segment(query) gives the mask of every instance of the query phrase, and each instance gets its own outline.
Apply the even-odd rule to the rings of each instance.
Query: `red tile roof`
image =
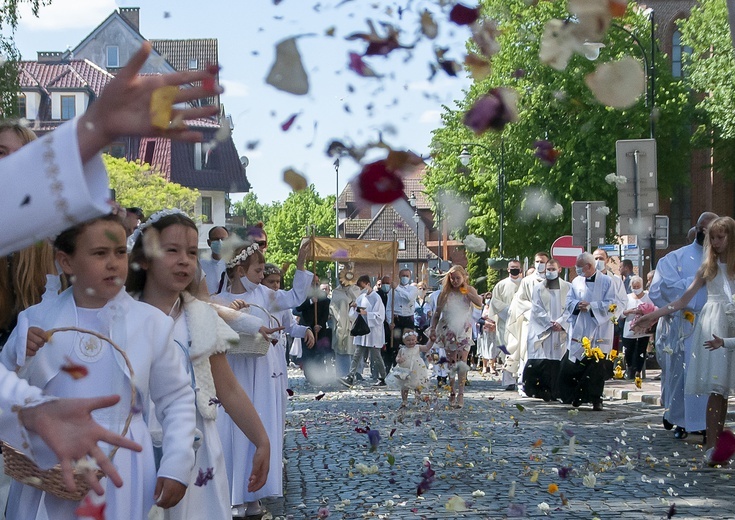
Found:
[[[405,241],[405,250],[399,250],[398,256],[398,260],[416,260],[435,259],[438,257],[427,248],[423,241],[419,239],[416,233],[416,224],[411,221],[410,223],[405,221],[397,211],[390,205],[384,205],[365,230],[359,237],[360,239],[375,240],[393,240],[393,239]],[[417,240],[418,242],[418,259],[416,255]]]
[[[37,88],[47,92],[57,89],[88,89],[97,97],[113,76],[90,61],[86,60],[73,60],[58,62],[21,61],[19,65],[19,81],[21,89]]]

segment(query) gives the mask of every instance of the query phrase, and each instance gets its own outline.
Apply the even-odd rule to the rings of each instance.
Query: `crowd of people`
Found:
[[[365,274],[331,289],[305,268],[308,240],[300,248],[292,289],[284,290],[281,269],[266,262],[268,236],[258,224],[238,234],[222,226],[209,230],[209,252],[200,259],[197,223],[179,209],[164,209],[146,217],[138,208],[110,208],[107,202],[107,178],[97,153],[118,135],[162,135],[182,139],[199,139],[184,126],[152,127],[149,120],[150,99],[158,88],[213,79],[207,71],[156,76],[137,76],[151,49],[146,43],[83,116],[39,140],[25,126],[11,122],[0,125],[2,172],[27,171],[2,197],[10,206],[21,208],[2,234],[0,279],[0,438],[44,468],[59,463],[66,489],[75,490],[75,471],[102,499],[83,498],[89,507],[102,501],[108,517],[146,519],[154,509],[164,518],[225,518],[262,516],[261,498],[283,495],[283,445],[289,359],[299,362],[308,381],[317,385],[332,377],[351,389],[364,377],[368,363],[374,386],[400,388],[404,408],[412,391],[417,397],[432,377],[449,392],[449,407],[462,408],[471,367],[499,376],[505,389],[532,397],[602,410],[604,383],[618,371],[636,382],[642,377],[652,336],[662,370],[663,424],[681,438],[694,432],[704,433],[707,463],[723,463],[734,454],[715,450],[724,429],[728,397],[735,387],[732,352],[735,347],[735,220],[705,212],[698,220],[691,244],[662,258],[647,287],[628,261],[621,262],[620,275],[612,274],[607,253],[601,249],[577,256],[572,282],[562,279],[560,263],[544,252],[535,253],[533,268],[524,274],[519,260],[508,262],[508,276],[484,295],[478,294],[463,266],[453,265],[433,293],[407,269],[375,281]],[[45,482],[28,478],[11,483],[6,516],[16,519],[75,519],[80,502],[60,497]],[[213,108],[171,108],[173,120],[212,115]],[[177,103],[211,94],[212,85],[181,90]],[[108,476],[98,481],[97,469]]]

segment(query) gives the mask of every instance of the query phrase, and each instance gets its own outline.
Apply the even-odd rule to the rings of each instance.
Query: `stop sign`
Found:
[[[566,235],[558,238],[552,243],[551,252],[552,257],[558,261],[561,267],[570,268],[574,267],[578,256],[584,252],[584,247],[573,245],[573,237],[570,235]]]

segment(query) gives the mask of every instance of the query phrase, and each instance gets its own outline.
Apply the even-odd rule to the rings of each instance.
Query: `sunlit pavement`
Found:
[[[285,497],[264,502],[271,516],[299,519],[327,517],[331,519],[390,518],[403,519],[544,517],[569,518],[667,518],[675,510],[675,518],[734,518],[732,469],[709,469],[702,464],[701,435],[678,441],[661,426],[662,408],[635,396],[656,394],[658,386],[651,373],[639,391],[632,381],[610,381],[605,395],[619,397],[606,400],[603,412],[521,397],[516,392],[504,392],[499,383],[472,371],[463,409],[449,409],[446,392],[427,387],[422,395],[428,401],[417,403],[411,394],[407,411],[398,410],[401,398],[397,390],[370,387],[371,381],[348,390],[335,384],[317,388],[306,384],[299,370],[290,370],[290,387],[295,391],[288,408],[285,448]],[[426,468],[424,461],[429,460],[436,476],[420,497],[416,492]],[[364,429],[379,430],[381,440],[373,453]]]

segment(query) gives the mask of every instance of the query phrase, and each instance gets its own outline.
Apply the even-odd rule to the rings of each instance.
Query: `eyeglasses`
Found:
[[[267,240],[263,240],[261,241],[255,241],[255,242],[259,247],[261,249],[266,248],[268,244],[267,245]]]

